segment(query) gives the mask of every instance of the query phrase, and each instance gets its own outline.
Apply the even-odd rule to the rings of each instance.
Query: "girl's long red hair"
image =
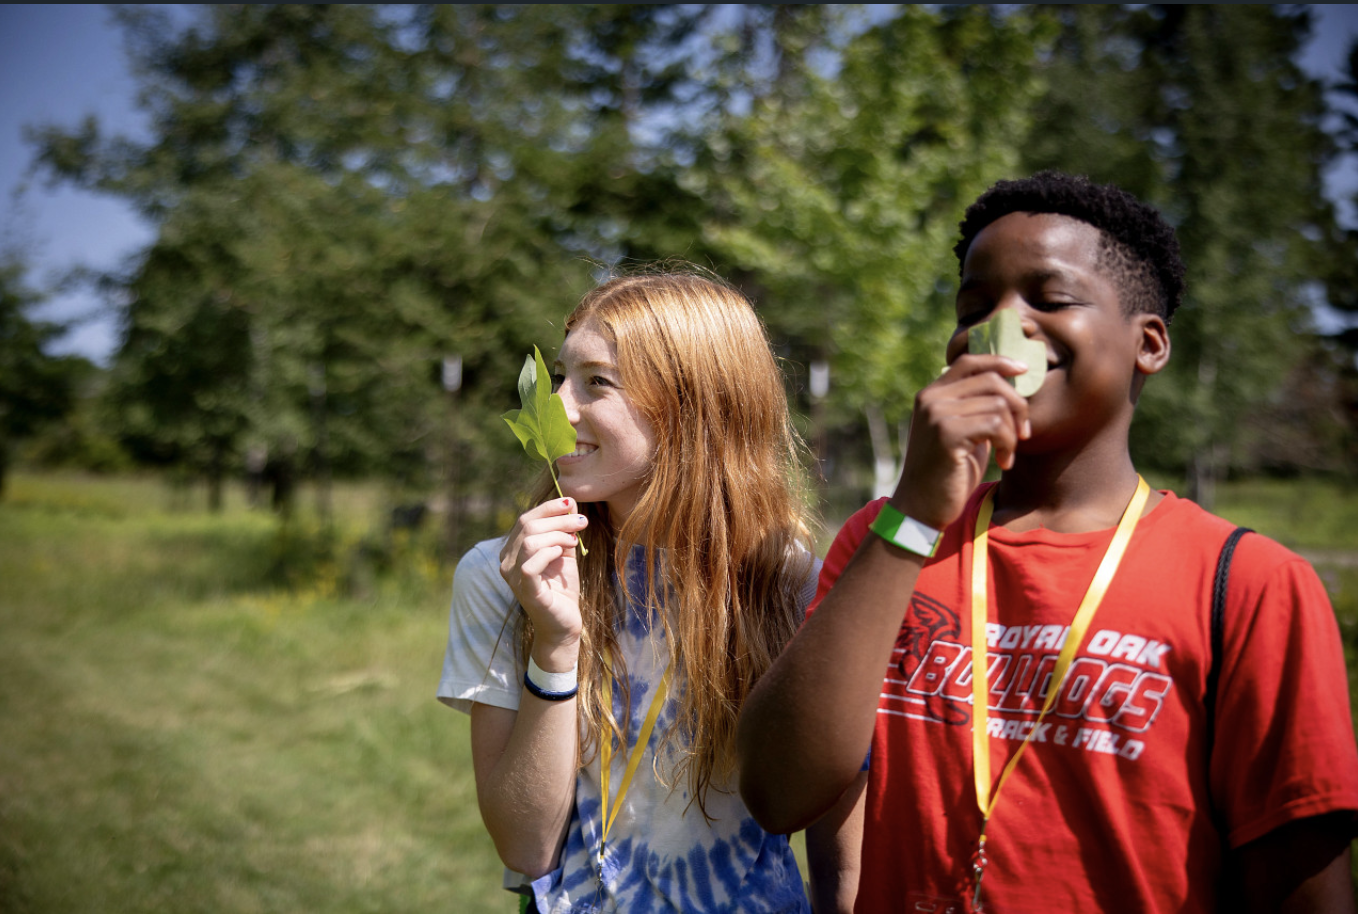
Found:
[[[800,616],[799,598],[813,566],[801,442],[791,423],[782,378],[762,325],[747,298],[725,283],[697,272],[664,272],[616,277],[587,294],[566,320],[566,334],[590,318],[615,341],[622,389],[655,429],[656,447],[651,471],[635,508],[615,533],[604,503],[581,505],[590,520],[584,539],[590,553],[579,560],[584,629],[581,646],[579,707],[586,723],[582,759],[592,758],[604,731],[627,738],[602,696],[603,656],[611,651],[616,674],[622,673],[615,635],[620,591],[636,605],[650,607],[666,635],[681,711],[664,738],[680,748],[679,771],[656,776],[683,776],[703,812],[708,787],[728,784],[734,769],[733,742],[738,710],[754,685],[794,633]],[[627,593],[626,561],[634,543],[644,548],[646,567],[654,569],[644,594]],[[532,642],[525,617],[521,615],[523,653]],[[539,501],[555,493],[548,481]]]

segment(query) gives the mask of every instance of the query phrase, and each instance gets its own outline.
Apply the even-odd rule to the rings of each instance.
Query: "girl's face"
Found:
[[[569,332],[552,370],[569,419],[577,434],[576,451],[556,461],[563,493],[581,502],[604,502],[608,505],[611,523],[616,530],[630,514],[645,487],[655,452],[655,429],[633,404],[622,386],[615,344],[593,318],[588,318]]]

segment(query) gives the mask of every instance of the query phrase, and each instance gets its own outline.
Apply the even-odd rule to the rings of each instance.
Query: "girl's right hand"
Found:
[[[579,579],[575,547],[577,533],[587,525],[586,516],[574,512],[576,505],[570,498],[557,498],[538,506],[522,514],[510,532],[501,553],[500,573],[530,618],[534,631],[533,657],[543,669],[557,673],[557,666],[573,667],[583,625],[579,604]]]

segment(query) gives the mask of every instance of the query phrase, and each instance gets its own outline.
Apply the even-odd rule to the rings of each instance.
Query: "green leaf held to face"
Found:
[[[1027,373],[1007,379],[1022,397],[1031,397],[1043,385],[1046,373],[1046,346],[1040,341],[1027,338],[1024,334],[1019,315],[1011,309],[1001,309],[990,321],[971,327],[968,331],[968,352],[975,354],[991,354],[1005,356],[1025,364],[1028,368]]]
[[[522,404],[522,409],[508,411],[501,416],[511,428],[529,456],[546,460],[558,494],[562,494],[554,466],[556,459],[574,452],[576,444],[576,433],[569,421],[561,395],[552,391],[551,378],[539,350],[535,345],[533,356],[526,359],[518,380],[518,388]],[[582,555],[587,555],[588,551],[577,534],[576,539]]]
[[[518,381],[518,388],[523,408],[504,413],[503,417],[520,441],[529,456],[551,462],[574,451],[576,443],[576,434],[568,419],[563,400],[560,395],[553,392],[550,376],[539,350],[535,346],[533,356],[526,359]]]

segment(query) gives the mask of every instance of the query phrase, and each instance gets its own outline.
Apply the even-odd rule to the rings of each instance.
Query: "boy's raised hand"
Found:
[[[542,668],[552,671],[559,665],[569,668],[573,663],[583,625],[579,602],[579,577],[575,549],[575,537],[587,524],[586,516],[575,512],[576,504],[569,497],[551,500],[524,513],[512,528],[501,551],[501,574],[533,623],[534,635],[533,655]],[[549,666],[547,662],[557,654],[562,663]]]
[[[1027,402],[1006,379],[1025,373],[1025,364],[999,355],[958,354],[941,377],[917,394],[905,465],[892,502],[900,511],[940,531],[960,515],[968,498],[983,477],[992,449],[1002,470],[1012,467],[1018,442],[1031,436]]]

